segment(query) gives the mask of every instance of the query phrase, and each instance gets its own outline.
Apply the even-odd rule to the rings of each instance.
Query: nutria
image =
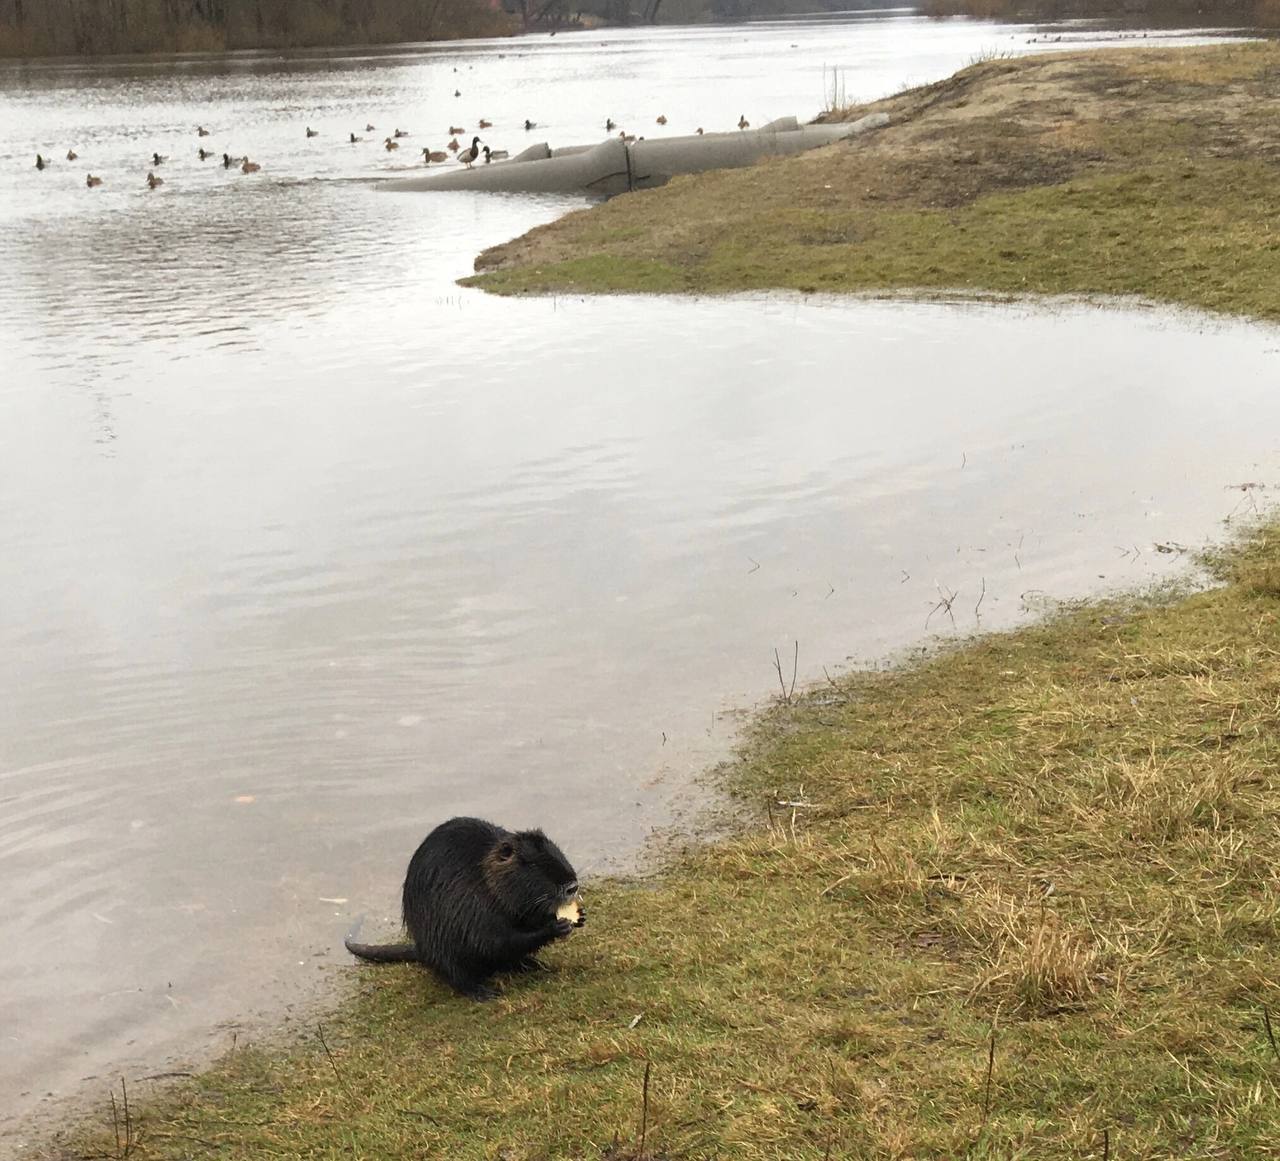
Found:
[[[409,863],[403,890],[403,921],[412,943],[370,946],[346,940],[346,948],[356,956],[376,962],[420,962],[458,992],[479,1001],[498,994],[486,982],[497,972],[539,970],[535,952],[555,940],[566,936],[586,919],[580,910],[576,923],[556,915],[578,892],[577,874],[557,846],[539,830],[512,832],[481,819],[457,817],[439,825],[423,840]]]

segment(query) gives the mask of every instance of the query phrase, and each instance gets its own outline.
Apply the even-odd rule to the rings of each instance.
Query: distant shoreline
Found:
[[[342,17],[324,0],[161,0],[122,0],[98,7],[90,17],[67,0],[0,0],[0,60],[61,59],[316,50],[369,49],[452,40],[514,36],[524,32],[584,31],[601,28],[751,23],[804,15],[836,18],[914,9],[917,15],[941,19],[957,17],[1023,23],[1092,19],[1123,27],[1280,29],[1280,0],[1220,0],[1211,11],[1202,11],[1195,0],[1145,0],[1136,7],[1130,0],[924,0],[899,6],[871,6],[871,0],[854,0],[855,7],[816,12],[803,0],[551,0],[538,5],[532,0],[426,0],[419,6],[404,0],[368,0],[342,7]]]

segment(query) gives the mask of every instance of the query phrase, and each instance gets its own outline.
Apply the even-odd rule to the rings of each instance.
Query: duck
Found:
[[[228,169],[231,168],[234,163],[233,159],[225,151],[222,157],[222,163],[223,167]]]
[[[745,118],[745,114],[742,114],[736,126],[741,130],[746,130],[750,125],[749,121]]]
[[[49,163],[44,160],[41,154],[37,154],[36,161],[36,166],[37,170],[43,171]]]
[[[375,132],[375,126],[371,123],[367,123],[365,127],[365,132]]]
[[[634,143],[636,139],[635,135],[629,135],[624,132],[626,131],[619,130],[619,138],[626,144]]]
[[[202,126],[197,126],[197,135],[202,138],[210,135],[210,131],[209,131]]]
[[[466,129],[463,127],[450,126],[449,131],[450,135],[454,137],[465,133]]]
[[[471,146],[458,152],[457,160],[469,168],[478,157],[480,152],[479,144],[480,138],[477,136],[473,138]]]
[[[663,115],[659,115],[656,119],[656,124],[664,126],[667,124],[667,118]]]
[[[606,118],[606,132],[611,132],[619,126],[610,118]]]
[[[66,161],[76,161],[78,156],[73,149],[69,149],[66,155]]]
[[[527,119],[524,122],[524,127],[527,132],[533,129],[537,128],[537,123]]]
[[[486,129],[492,127],[492,122],[485,119],[481,118],[478,123],[478,127],[481,129]]]
[[[153,153],[152,161],[154,167],[158,167],[168,160],[168,156],[162,156],[157,153]]]
[[[86,175],[86,186],[89,188],[94,188],[102,185],[102,178],[91,174]]]
[[[349,139],[350,143],[354,144],[359,142],[364,139],[359,137],[352,131],[349,135]]]
[[[403,138],[409,136],[409,132],[396,128],[393,133],[393,137],[397,139]]]
[[[389,137],[384,140],[384,147],[388,152],[399,149],[399,144]]]
[[[153,190],[164,183],[163,179],[156,177],[153,172],[148,172],[146,181],[149,188]]]
[[[460,98],[461,94],[460,90],[455,89],[454,96],[456,98]]]
[[[446,148],[451,152],[457,153],[457,152],[461,147],[455,135],[447,144]]]
[[[496,160],[503,160],[509,158],[509,151],[505,150],[492,150],[486,145],[483,149],[486,165]]]
[[[260,164],[252,162],[246,157],[243,161],[241,168],[241,173],[248,174],[259,171],[261,167]]]
[[[310,139],[319,135],[318,131],[314,130],[308,126],[305,132],[306,138]]]
[[[704,134],[704,130],[701,126],[696,129],[696,134],[700,136]]]
[[[450,157],[447,151],[432,151],[428,147],[424,147],[422,151],[424,163],[438,163],[447,161]]]
[[[202,146],[198,150],[198,156],[201,161],[203,161],[212,156],[213,156],[212,151],[205,150]]]

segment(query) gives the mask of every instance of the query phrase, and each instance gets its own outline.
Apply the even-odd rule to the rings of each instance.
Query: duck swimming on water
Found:
[[[78,156],[73,149],[69,149],[66,155],[66,161],[76,161]]]
[[[163,179],[156,177],[153,172],[148,172],[146,181],[149,188],[153,190],[164,183]]]
[[[741,131],[747,129],[750,125],[749,121],[745,118],[745,114],[741,114],[737,126]]]
[[[509,158],[509,151],[505,150],[492,150],[487,145],[483,147],[486,165],[496,160],[502,160]]]
[[[158,167],[169,159],[167,156],[162,156],[157,153],[153,153],[152,162],[153,160],[153,166]]]
[[[91,174],[86,175],[86,186],[89,188],[93,188],[102,185],[102,178]]]
[[[261,167],[260,164],[252,162],[246,157],[243,161],[241,168],[242,173],[247,174],[259,171]]]
[[[319,133],[308,126],[306,129],[306,135],[307,139],[315,137],[319,135]]]
[[[530,120],[526,119],[524,123],[524,127],[527,132],[533,129],[537,128],[537,123]]]

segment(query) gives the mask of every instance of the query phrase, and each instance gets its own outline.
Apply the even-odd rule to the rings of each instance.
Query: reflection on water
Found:
[[[844,67],[851,95],[947,72],[984,47],[1026,40],[1017,29],[903,21],[601,34],[366,54],[0,67],[0,766],[0,1030],[0,1112],[23,1116],[43,1094],[177,1050],[200,1053],[217,1022],[275,1012],[321,974],[353,915],[389,916],[407,854],[435,820],[465,811],[549,827],[582,868],[628,856],[678,808],[690,774],[725,744],[715,716],[769,693],[773,649],[799,641],[801,680],[847,658],[870,659],[918,640],[940,589],[955,593],[956,627],[997,627],[1014,622],[1042,591],[1061,598],[1164,573],[1171,563],[1152,543],[1200,541],[1242,500],[1227,485],[1275,476],[1275,335],[1260,328],[1082,308],[1053,312],[748,298],[691,303],[628,299],[501,302],[455,287],[477,251],[577,205],[564,199],[382,195],[368,179],[412,162],[339,139],[368,120],[434,145],[449,124],[493,118],[495,144],[520,146],[529,115],[555,140],[591,140],[606,115],[638,128],[663,111],[673,131],[816,110],[824,65]],[[262,159],[252,178],[194,159],[197,122],[216,129],[210,145]],[[84,158],[37,175],[28,157],[72,147]],[[141,184],[151,150],[171,154],[159,191]],[[83,188],[86,167],[108,178],[100,191]]]

